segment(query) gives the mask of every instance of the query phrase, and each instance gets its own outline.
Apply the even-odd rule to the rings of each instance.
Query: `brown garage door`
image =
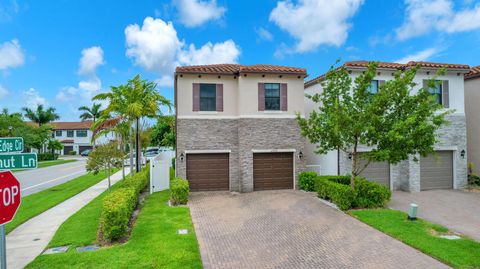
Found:
[[[420,162],[420,175],[421,179],[420,183],[421,187],[421,190],[442,189],[453,189],[453,152],[449,151],[437,151],[436,154],[430,155],[426,157],[421,157]]]
[[[293,189],[293,153],[253,153],[253,168],[254,186],[254,190],[284,189]]]
[[[64,146],[64,155],[68,155],[72,150],[73,152],[73,146]]]
[[[187,154],[187,160],[186,164],[187,172],[187,179],[190,185],[190,190],[195,191],[222,190],[229,190],[229,153],[213,153],[211,154]]]
[[[369,163],[369,164],[365,169],[360,175],[361,176],[367,178],[367,179],[378,183],[390,188],[390,166],[388,162],[373,162],[373,161]],[[364,167],[364,165],[369,161],[362,159],[360,161],[360,167]]]

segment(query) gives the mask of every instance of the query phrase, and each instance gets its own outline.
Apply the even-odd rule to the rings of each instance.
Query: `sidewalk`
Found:
[[[59,227],[64,222],[71,216],[103,192],[108,188],[108,178],[102,181],[69,199],[48,210],[24,223],[7,235],[7,268],[12,269],[23,268],[43,252]],[[120,171],[111,176],[111,181],[112,185],[122,179],[122,172]]]

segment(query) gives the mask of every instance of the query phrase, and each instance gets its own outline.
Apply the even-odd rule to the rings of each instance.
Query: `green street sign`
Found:
[[[18,154],[0,154],[0,170],[26,169],[33,169],[37,168],[37,154],[35,153],[22,153]]]
[[[22,137],[9,137],[5,138],[0,138],[0,153],[4,153],[21,152],[24,150],[24,141]]]

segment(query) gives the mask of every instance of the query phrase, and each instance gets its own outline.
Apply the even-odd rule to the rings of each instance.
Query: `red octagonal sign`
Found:
[[[20,194],[20,184],[18,181],[10,171],[6,171],[4,172],[0,172],[0,226],[12,220],[20,204],[21,199]]]

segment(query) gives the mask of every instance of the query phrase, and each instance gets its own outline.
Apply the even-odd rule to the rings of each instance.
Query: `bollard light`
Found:
[[[408,211],[408,219],[411,220],[415,220],[417,219],[417,215],[418,205],[414,203],[411,203]]]

